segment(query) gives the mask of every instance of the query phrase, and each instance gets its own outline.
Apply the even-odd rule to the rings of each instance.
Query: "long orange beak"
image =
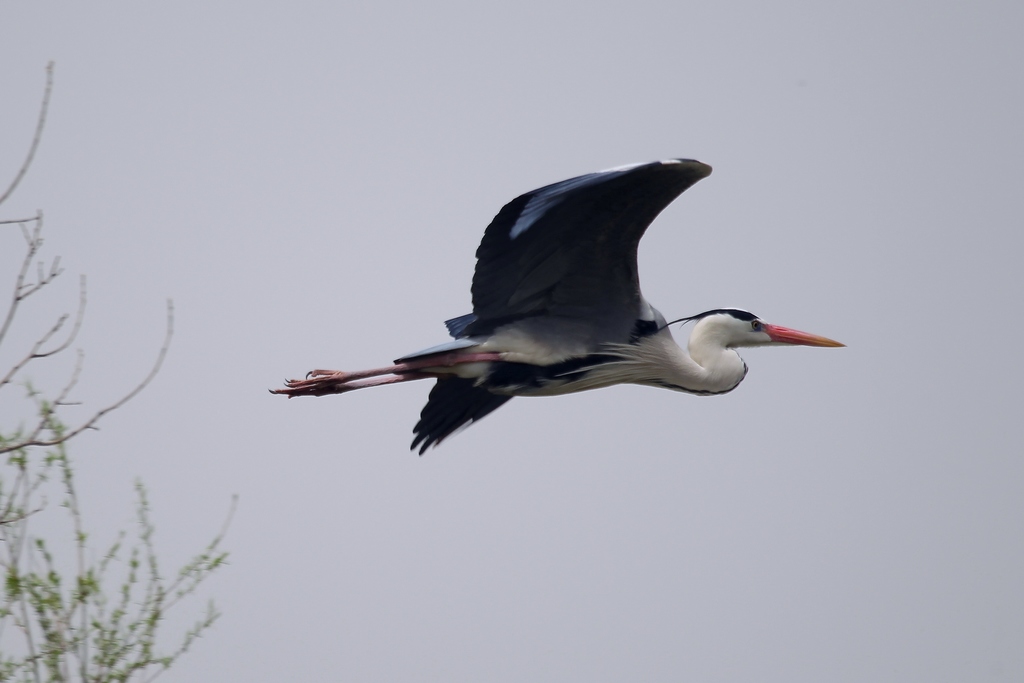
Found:
[[[824,337],[780,326],[768,324],[764,324],[764,330],[774,342],[790,344],[823,347],[845,347],[843,343]]]

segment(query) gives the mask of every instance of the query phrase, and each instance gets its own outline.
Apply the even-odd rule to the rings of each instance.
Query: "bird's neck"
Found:
[[[675,342],[667,328],[649,338],[659,354],[663,355],[664,367],[668,369],[667,376],[663,377],[659,384],[691,393],[716,394],[728,392],[735,388],[745,377],[747,367],[736,351],[698,333],[691,335],[688,345],[688,353]]]

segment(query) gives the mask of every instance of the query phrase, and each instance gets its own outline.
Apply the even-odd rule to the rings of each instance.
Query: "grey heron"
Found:
[[[561,181],[523,194],[505,205],[486,229],[476,254],[477,262],[471,288],[473,312],[445,322],[453,341],[398,358],[391,366],[356,372],[313,370],[303,379],[286,381],[286,387],[272,392],[290,397],[335,394],[363,388],[429,378],[437,379],[414,430],[413,451],[418,447],[420,455],[460,429],[483,418],[515,396],[551,396],[627,383],[660,387],[698,395],[718,395],[734,390],[744,378],[748,368],[735,349],[769,345],[844,346],[831,339],[767,323],[748,311],[732,308],[714,309],[670,322],[641,295],[636,254],[640,239],[657,215],[685,190],[711,173],[711,167],[695,160],[675,159],[614,168]],[[693,322],[686,351],[673,340],[669,324]]]

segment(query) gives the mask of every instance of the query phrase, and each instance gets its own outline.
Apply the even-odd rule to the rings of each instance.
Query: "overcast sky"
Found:
[[[225,617],[163,681],[1018,681],[1024,679],[1024,453],[1021,440],[1022,240],[1024,6],[1019,2],[632,2],[181,2],[0,2],[0,180],[15,173],[31,138],[48,60],[56,61],[56,82],[45,139],[30,173],[0,218],[46,214],[47,255],[60,254],[68,274],[19,319],[23,341],[75,304],[78,273],[89,276],[89,309],[81,338],[87,367],[74,397],[95,408],[125,392],[147,371],[162,340],[165,298],[176,302],[176,334],[164,370],[144,394],[73,444],[87,521],[100,542],[131,522],[132,480],[148,483],[167,570],[215,534],[235,492],[241,501],[227,540],[232,563],[208,585]],[[714,399],[630,386],[554,398],[518,399],[420,459],[407,449],[430,384],[417,382],[333,397],[287,400],[265,391],[316,366],[360,370],[447,339],[442,320],[468,312],[474,252],[484,228],[504,202],[535,187],[599,168],[672,157],[695,157],[716,169],[659,216],[640,248],[644,294],[671,319],[726,305],[747,308],[769,321],[842,340],[847,349],[752,349],[743,354],[751,372],[738,391]],[[11,280],[22,242],[10,228],[0,232],[2,287]]]

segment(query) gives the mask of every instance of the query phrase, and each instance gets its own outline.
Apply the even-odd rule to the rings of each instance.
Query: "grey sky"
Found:
[[[87,517],[93,527],[127,525],[136,475],[148,483],[169,568],[217,530],[233,492],[242,500],[227,542],[232,564],[209,586],[226,615],[166,681],[1011,681],[1024,679],[1024,449],[1015,427],[1021,416],[1021,253],[1024,6],[1017,2],[701,3],[199,3],[0,3],[0,179],[13,174],[31,137],[47,60],[56,60],[56,86],[46,136],[32,172],[3,210],[5,219],[46,211],[49,255],[62,254],[69,277],[21,323],[40,327],[74,302],[76,273],[88,274],[90,304],[81,342],[88,364],[76,398],[99,406],[143,376],[160,344],[166,297],[177,304],[176,336],[165,369],[148,391],[75,445]],[[518,399],[420,459],[406,450],[428,383],[413,383],[333,398],[284,400],[265,391],[314,367],[366,368],[446,339],[443,319],[468,312],[473,254],[485,226],[506,200],[543,184],[606,167],[678,156],[709,162],[716,170],[663,213],[640,246],[645,296],[671,318],[722,306],[742,306],[773,322],[840,339],[849,349],[754,349],[743,354],[752,370],[737,392],[708,400],[638,386],[549,399]],[[7,269],[21,242],[0,233],[0,265]]]

